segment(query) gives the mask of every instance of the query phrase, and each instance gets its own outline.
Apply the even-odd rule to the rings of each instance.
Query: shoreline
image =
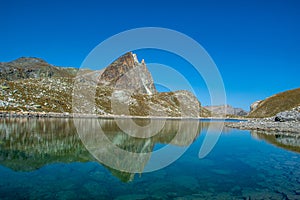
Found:
[[[274,118],[238,118],[216,117],[180,117],[158,116],[140,116],[118,115],[106,115],[86,114],[72,113],[64,112],[66,113],[46,112],[26,112],[4,111],[0,111],[0,119],[9,118],[26,118],[30,119],[47,118],[54,118],[76,119],[141,119],[164,120],[219,120],[224,122],[226,127],[252,131],[266,132],[266,134],[271,134],[273,135],[282,134],[286,135],[291,134],[296,135],[300,135],[300,123],[296,121],[294,122],[275,122]],[[236,122],[226,122],[226,120],[236,120]]]
[[[215,117],[180,117],[158,116],[140,116],[118,115],[107,115],[85,114],[72,113],[64,112],[66,113],[46,112],[24,112],[4,111],[0,111],[0,118],[84,118],[111,119],[115,118],[122,119],[158,119],[179,120],[199,120],[203,119],[208,120],[242,120],[244,121],[248,119],[242,118],[237,118]]]
[[[275,117],[271,117],[273,118],[257,118],[253,119],[253,118],[246,121],[234,122],[229,122],[225,123],[225,126],[230,128],[234,128],[242,130],[248,130],[252,131],[265,132],[265,134],[278,135],[291,135],[289,134],[296,135],[300,135],[300,125],[299,121],[290,121],[282,122],[274,121]]]

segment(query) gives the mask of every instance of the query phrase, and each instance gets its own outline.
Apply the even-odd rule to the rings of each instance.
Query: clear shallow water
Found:
[[[112,141],[116,141],[116,138],[124,138],[116,144],[121,148],[135,152],[152,151],[162,148],[170,142],[175,146],[183,147],[192,143],[186,152],[176,161],[167,167],[154,172],[138,174],[134,174],[117,171],[97,162],[85,148],[78,136],[72,120],[64,119],[0,119],[0,199],[177,199],[300,199],[300,153],[299,137],[272,136],[264,134],[225,128],[217,144],[209,155],[203,159],[198,158],[199,149],[202,143],[209,123],[219,123],[217,122],[202,122],[197,125],[199,133],[194,137],[189,137],[190,122],[186,122],[183,130],[187,130],[180,141],[172,141],[178,127],[182,122],[174,120],[170,120],[162,132],[152,138],[150,143],[143,140],[125,136],[111,120],[100,120],[105,130],[108,138]],[[138,120],[139,124],[148,124],[147,120]]]

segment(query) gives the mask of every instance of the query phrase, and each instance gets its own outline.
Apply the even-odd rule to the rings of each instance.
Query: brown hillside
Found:
[[[256,109],[252,110],[249,114],[248,116],[251,117],[259,117],[257,118],[266,117],[270,117],[275,115],[280,112],[286,111],[287,110],[291,110],[291,109],[300,105],[300,88],[296,88],[298,89],[289,90],[272,96],[260,102]]]

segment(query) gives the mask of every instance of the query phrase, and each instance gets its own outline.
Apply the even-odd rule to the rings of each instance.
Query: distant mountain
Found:
[[[14,61],[5,63],[0,63],[0,110],[8,111],[49,112],[56,112],[60,113],[76,111],[80,113],[81,110],[72,109],[72,99],[82,99],[81,94],[72,96],[75,80],[89,86],[80,91],[84,97],[90,97],[90,103],[95,103],[94,112],[100,115],[108,115],[155,116],[163,116],[206,117],[210,115],[209,111],[203,108],[200,109],[200,103],[194,95],[188,91],[178,91],[158,93],[155,88],[152,77],[146,66],[145,61],[139,62],[136,55],[131,53],[127,53],[102,70],[98,71],[86,70],[78,70],[74,68],[67,68],[57,67],[50,64],[39,58],[20,58]],[[95,98],[89,95],[93,94],[92,85],[97,84]],[[112,103],[117,104],[119,109],[112,110]],[[78,72],[82,76],[75,76]]]
[[[240,108],[235,108],[229,105],[219,105],[217,106],[204,106],[204,108],[212,112],[212,115],[225,115],[226,112],[226,115],[244,116],[245,116],[249,113],[248,112]]]
[[[300,106],[300,88],[290,90],[276,94],[263,100],[254,102],[250,107],[251,110],[248,116],[251,117],[263,118],[264,117],[270,117],[274,116],[278,113],[285,111],[290,110],[296,107]]]

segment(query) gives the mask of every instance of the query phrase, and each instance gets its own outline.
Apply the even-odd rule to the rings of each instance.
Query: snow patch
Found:
[[[132,54],[133,58],[134,58],[134,62],[137,63],[139,63],[138,59],[136,54]]]

